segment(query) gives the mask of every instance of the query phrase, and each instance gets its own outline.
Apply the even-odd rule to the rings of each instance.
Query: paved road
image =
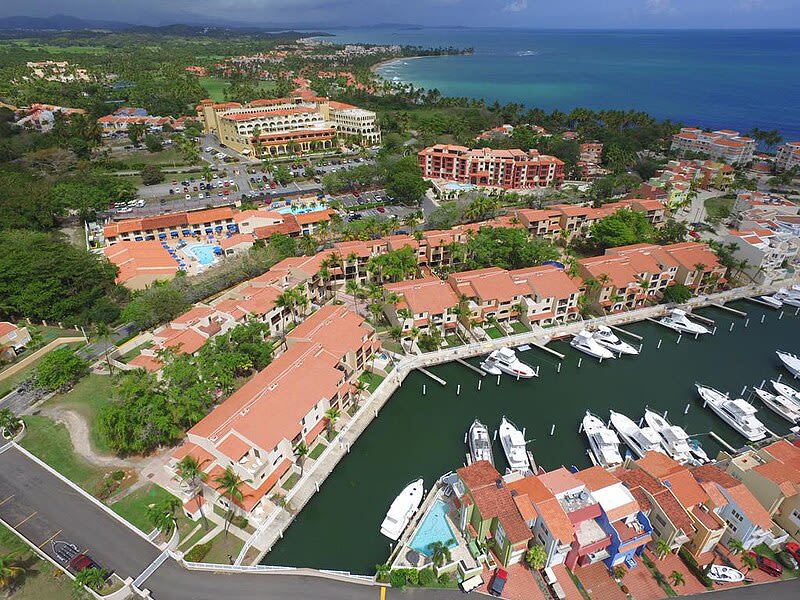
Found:
[[[769,600],[797,600],[800,596],[800,580],[796,580],[757,585],[753,585],[736,588],[728,590],[721,590],[711,593],[705,593],[684,597],[688,600],[702,598],[706,600],[760,600],[764,598],[769,598]]]

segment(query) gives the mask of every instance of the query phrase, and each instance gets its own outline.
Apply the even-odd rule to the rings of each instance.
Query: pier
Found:
[[[443,379],[435,375],[429,371],[419,366],[417,370],[444,386],[448,383]]]
[[[617,326],[609,325],[608,327],[613,330],[623,334],[631,337],[640,341],[643,340],[643,337],[639,335],[625,330]]]
[[[543,344],[535,343],[530,344],[536,347],[549,353],[563,360],[565,357],[565,355],[549,348]]]
[[[711,325],[715,324],[714,320],[704,316],[694,313],[696,312],[691,312],[691,317],[697,320]],[[711,306],[720,306],[722,305],[714,304],[712,302]]]
[[[472,370],[482,377],[487,375],[487,373],[481,369],[457,357],[454,361]],[[425,373],[429,375],[431,373]]]
[[[708,435],[732,453],[736,454],[736,449],[729,444],[722,438],[713,431],[708,431]]]
[[[780,307],[775,306],[768,303],[758,298],[754,297],[747,297],[746,300],[753,302],[772,309],[777,311]]]
[[[746,312],[731,308],[721,303],[711,303],[710,306],[723,310],[728,311],[742,317],[746,317],[747,313]]]

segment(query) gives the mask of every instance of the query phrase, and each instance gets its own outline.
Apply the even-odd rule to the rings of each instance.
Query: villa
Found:
[[[13,323],[2,321],[0,324],[0,361],[9,360],[13,360],[18,354],[22,352],[31,341],[31,337],[26,327],[19,327]]]

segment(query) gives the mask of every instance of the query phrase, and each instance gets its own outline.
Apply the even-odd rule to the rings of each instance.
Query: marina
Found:
[[[610,361],[582,360],[566,339],[550,341],[547,348],[565,356],[563,360],[536,347],[522,354],[528,363],[540,366],[539,378],[518,381],[511,376],[480,378],[475,372],[455,362],[427,368],[430,372],[449,382],[447,386],[431,386],[429,377],[414,370],[407,378],[304,509],[262,562],[273,565],[295,565],[369,573],[390,555],[390,541],[378,531],[388,507],[404,483],[421,476],[430,482],[466,463],[464,436],[476,418],[486,425],[492,437],[504,414],[525,433],[539,465],[548,471],[562,465],[591,466],[586,435],[578,429],[588,409],[606,423],[611,408],[638,422],[647,407],[662,415],[667,410],[670,424],[680,426],[713,459],[722,448],[740,448],[747,442],[704,405],[693,384],[697,381],[736,395],[746,386],[779,379],[791,385],[792,379],[775,355],[775,349],[795,350],[800,321],[788,313],[779,319],[779,311],[753,303],[735,302],[733,307],[747,310],[752,324],[730,328],[731,323],[742,323],[742,317],[716,308],[699,309],[702,316],[713,319],[719,328],[715,335],[685,336],[681,343],[660,325],[646,321],[625,325],[625,329],[643,338],[644,351],[638,356]],[[754,399],[757,416],[771,432],[787,434],[790,424]],[[499,438],[491,442],[497,469],[503,473],[508,465]],[[485,355],[465,360],[476,367]],[[427,382],[427,395],[421,392]]]

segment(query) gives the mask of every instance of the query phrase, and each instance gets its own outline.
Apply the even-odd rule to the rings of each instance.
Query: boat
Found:
[[[512,348],[505,347],[494,351],[480,364],[481,368],[488,373],[494,375],[498,375],[502,372],[518,378],[527,379],[537,376],[536,371],[528,365],[518,359],[515,352]]]
[[[476,418],[469,429],[468,436],[468,441],[470,450],[470,454],[473,462],[484,460],[494,464],[491,444],[491,440],[488,429]]]
[[[793,307],[800,308],[800,296],[796,293],[792,293],[784,288],[782,288],[773,296],[782,303]]]
[[[598,417],[587,411],[582,421],[582,429],[589,441],[590,451],[594,457],[596,462],[605,468],[616,466],[622,463],[622,458],[619,449],[620,442],[619,438],[615,432],[604,424]]]
[[[663,447],[668,455],[681,464],[697,462],[693,456],[692,449],[689,443],[689,437],[685,430],[679,426],[670,424],[666,418],[647,408],[644,414],[644,419],[648,426],[656,432],[659,436]]]
[[[706,327],[690,320],[684,310],[675,308],[667,315],[658,320],[659,323],[681,333],[685,333],[693,335],[707,334],[711,331]]]
[[[706,571],[706,575],[713,581],[728,583],[743,582],[746,576],[740,571],[726,565],[714,564]]]
[[[529,471],[530,465],[526,448],[526,443],[522,432],[503,415],[499,429],[499,437],[510,468],[515,471]]]
[[[697,391],[704,400],[704,406],[708,406],[724,421],[743,436],[750,441],[758,441],[767,437],[766,428],[756,416],[757,410],[741,398],[731,399],[728,395],[710,387],[696,384]]]
[[[610,410],[610,420],[611,424],[616,430],[620,437],[633,452],[642,459],[648,451],[653,451],[665,454],[660,437],[650,426],[640,427],[626,415]]]
[[[699,441],[695,439],[691,438],[688,441],[692,455],[700,464],[710,463],[711,459],[703,449]]]
[[[800,376],[800,357],[794,354],[785,351],[777,350],[776,353],[778,357],[785,367],[795,378]]]
[[[601,360],[606,359],[615,358],[614,353],[594,339],[592,333],[586,330],[582,330],[570,340],[570,345],[574,348],[588,355]]]
[[[774,296],[763,295],[758,297],[759,300],[769,305],[774,308],[778,309],[783,306],[783,302],[778,298]]]
[[[593,339],[603,346],[620,355],[638,355],[639,351],[636,347],[622,340],[607,326],[600,326],[593,334]]]
[[[800,392],[788,385],[776,380],[769,380],[774,390],[779,394],[793,401],[800,406]]]
[[[764,404],[779,416],[793,424],[800,424],[800,407],[794,401],[779,394],[775,395],[765,390],[756,388],[755,393]]]
[[[423,499],[424,483],[423,479],[420,478],[407,485],[393,501],[381,525],[380,532],[391,540],[395,541],[400,537],[414,514],[418,509]]]

